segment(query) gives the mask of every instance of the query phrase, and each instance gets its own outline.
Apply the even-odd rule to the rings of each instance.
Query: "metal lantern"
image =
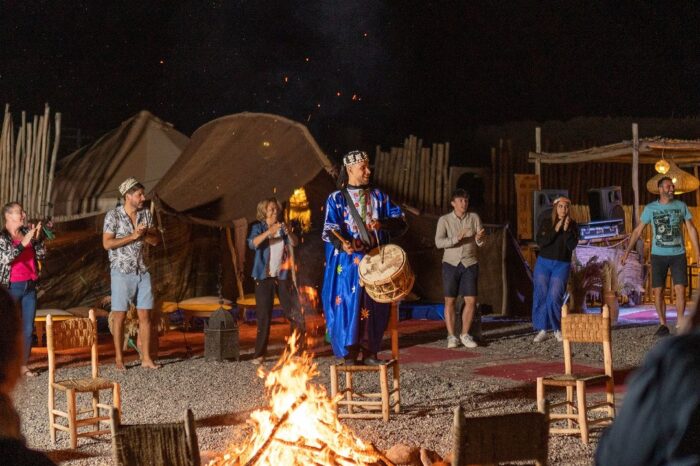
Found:
[[[237,362],[240,358],[239,353],[239,331],[237,322],[229,312],[220,307],[211,316],[205,326],[204,332],[205,336],[205,360],[212,360],[221,361],[235,358]]]

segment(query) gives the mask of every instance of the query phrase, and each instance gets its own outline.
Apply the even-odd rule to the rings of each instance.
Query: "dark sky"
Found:
[[[700,10],[694,2],[589,1],[541,2],[315,1],[102,1],[71,1],[3,1],[0,8],[0,96],[16,113],[23,109],[39,114],[45,101],[64,115],[64,126],[77,127],[96,136],[142,109],[147,109],[189,135],[204,123],[219,116],[245,111],[278,113],[307,124],[323,148],[331,154],[355,147],[370,149],[376,144],[397,145],[411,132],[431,141],[464,141],[471,127],[514,120],[567,119],[576,116],[697,116],[700,102]]]

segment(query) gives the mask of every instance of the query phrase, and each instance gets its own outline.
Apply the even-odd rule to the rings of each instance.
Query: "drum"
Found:
[[[360,284],[364,287],[369,296],[375,301],[381,303],[389,303],[397,301],[409,294],[415,282],[415,277],[410,267],[405,251],[397,245],[390,244],[374,249],[362,258],[359,267]]]

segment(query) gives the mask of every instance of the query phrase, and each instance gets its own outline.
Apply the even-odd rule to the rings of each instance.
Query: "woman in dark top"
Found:
[[[570,217],[570,209],[571,201],[565,197],[558,197],[554,202],[551,222],[544,221],[537,234],[537,241],[539,248],[539,255],[536,262],[533,280],[534,284],[532,318],[533,326],[538,332],[534,341],[539,342],[545,340],[548,330],[553,330],[556,339],[561,342],[561,309],[566,288],[571,264],[571,256],[578,243],[578,234],[576,222]]]

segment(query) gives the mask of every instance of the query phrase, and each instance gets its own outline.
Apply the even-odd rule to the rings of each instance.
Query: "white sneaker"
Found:
[[[558,342],[562,342],[563,338],[562,337],[561,331],[558,330],[554,332],[554,335]]]
[[[477,344],[472,338],[469,334],[463,334],[459,337],[461,342],[465,347],[470,348],[475,348],[478,346]]]
[[[459,345],[459,339],[453,335],[448,335],[447,340],[447,348],[457,348]]]
[[[533,341],[536,343],[539,343],[545,340],[547,335],[547,332],[544,330],[540,330],[535,337]]]

